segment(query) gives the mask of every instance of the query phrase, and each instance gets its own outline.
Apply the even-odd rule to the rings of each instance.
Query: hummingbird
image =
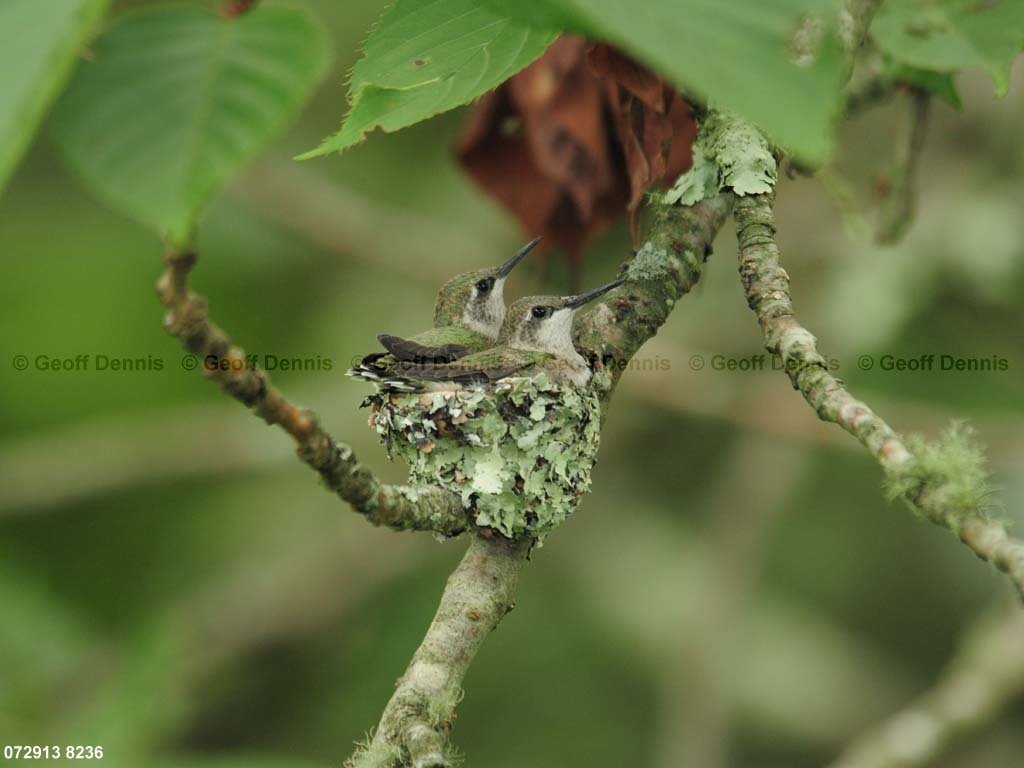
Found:
[[[463,385],[486,385],[511,376],[531,377],[544,372],[552,383],[568,383],[582,387],[589,383],[592,373],[586,360],[575,348],[572,335],[573,316],[581,307],[622,284],[623,280],[619,279],[583,294],[568,296],[533,296],[519,299],[509,308],[501,328],[497,345],[450,362],[430,363],[399,361],[394,366],[391,377],[384,384],[385,389],[408,392],[449,389]]]
[[[359,364],[348,371],[347,375],[375,382],[387,377],[397,362],[446,363],[492,346],[497,339],[506,313],[503,290],[506,278],[517,265],[542,240],[538,236],[521,248],[501,265],[460,274],[446,282],[438,292],[434,310],[433,327],[415,336],[404,338],[387,334],[378,335],[378,340],[387,351],[374,353],[363,358]]]

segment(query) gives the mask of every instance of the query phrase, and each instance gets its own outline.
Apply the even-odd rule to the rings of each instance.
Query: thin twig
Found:
[[[917,195],[917,172],[926,134],[930,101],[930,95],[922,89],[911,87],[907,95],[908,105],[903,127],[895,143],[895,156],[891,167],[885,179],[887,188],[881,205],[876,239],[879,244],[895,244],[901,240],[909,228],[915,212]]]
[[[194,252],[171,252],[166,255],[167,269],[158,283],[158,294],[167,311],[165,326],[170,334],[180,340],[186,349],[198,358],[197,364],[207,377],[269,424],[279,426],[294,439],[300,459],[318,472],[326,487],[374,524],[401,530],[430,530],[446,535],[455,535],[467,528],[467,516],[457,496],[439,488],[421,488],[383,484],[370,470],[359,464],[351,448],[334,440],[320,425],[314,414],[295,405],[271,384],[266,373],[247,359],[243,350],[233,344],[228,336],[208,318],[205,300],[189,290],[188,277],[197,260]]]
[[[757,315],[768,351],[779,355],[792,382],[821,419],[837,424],[860,441],[873,455],[889,477],[899,477],[913,467],[917,459],[899,435],[864,403],[853,397],[842,382],[830,373],[826,361],[818,351],[816,339],[795,317],[789,289],[789,276],[780,265],[772,195],[751,195],[737,199],[734,211],[739,245],[740,275],[749,306]],[[924,517],[957,533],[965,544],[979,557],[1006,573],[1024,598],[1024,543],[1009,537],[1003,524],[986,516],[982,510],[967,512],[953,507],[950,496],[940,487],[923,487],[909,500]]]
[[[997,718],[1010,703],[1024,694],[1024,615],[1016,608],[1000,617],[987,615],[970,630],[947,669],[934,686],[917,699],[912,705],[892,716],[854,741],[833,764],[830,768],[923,768],[936,764],[941,754],[959,738],[982,727]]]
[[[880,65],[876,65],[874,61],[870,59],[859,64],[845,90],[845,102],[843,113],[845,118],[854,117],[866,111],[870,108],[889,99],[897,88],[899,83],[891,76],[879,72]]]

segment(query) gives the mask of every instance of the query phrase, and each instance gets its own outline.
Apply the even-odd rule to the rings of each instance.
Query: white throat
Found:
[[[503,294],[505,278],[498,278],[482,304],[478,300],[478,293],[476,287],[472,288],[473,294],[463,313],[462,320],[463,326],[493,341],[497,340],[506,311]]]
[[[535,337],[531,339],[520,339],[521,343],[517,345],[524,349],[552,354],[567,363],[573,371],[573,379],[577,372],[584,374],[583,383],[589,379],[590,372],[586,361],[575,348],[572,338],[573,309],[565,308],[555,311],[551,318],[541,325]]]

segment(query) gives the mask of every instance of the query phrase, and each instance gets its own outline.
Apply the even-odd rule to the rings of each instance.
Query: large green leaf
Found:
[[[53,132],[71,164],[101,197],[156,229],[177,245],[190,238],[197,219],[212,193],[239,167],[259,153],[289,122],[326,71],[329,61],[329,44],[317,20],[299,9],[262,5],[236,19],[225,19],[201,7],[177,6],[143,10],[125,15],[97,43],[92,64],[82,66],[58,107]]]
[[[1019,0],[892,0],[886,0],[871,27],[871,35],[880,48],[896,60],[914,67],[948,73],[971,68],[982,68],[989,72],[994,80],[997,94],[1004,95],[1008,87],[1011,63],[1024,47],[1024,2]]]
[[[78,50],[86,41],[104,14],[109,0],[0,0],[0,190],[13,171],[47,108],[59,92],[72,70]]]
[[[841,90],[845,70],[839,45],[834,33],[835,0],[591,0],[526,0],[506,5],[522,20],[540,12],[563,20],[564,27],[615,43],[695,96],[741,115],[769,134],[774,141],[806,161],[819,162],[829,154],[834,124],[842,103]],[[816,55],[798,64],[796,32],[811,18],[821,19],[823,33]],[[506,0],[485,0],[504,7]]]
[[[342,150],[362,141],[367,133],[378,128],[390,133],[466,103],[500,84],[541,55],[557,34],[550,28],[509,19],[501,10],[484,7],[479,0],[399,0],[382,19],[366,41],[365,56],[353,68],[348,97],[351,107],[339,132],[326,140],[319,148],[303,155],[303,159]]]

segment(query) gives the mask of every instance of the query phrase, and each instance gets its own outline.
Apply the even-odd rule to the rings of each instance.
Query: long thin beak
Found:
[[[542,238],[536,237],[524,246],[498,268],[497,272],[498,278],[505,278],[514,268],[539,242]]]
[[[576,309],[601,296],[622,284],[624,280],[618,279],[603,286],[582,294],[570,297],[565,301],[565,307]]]

